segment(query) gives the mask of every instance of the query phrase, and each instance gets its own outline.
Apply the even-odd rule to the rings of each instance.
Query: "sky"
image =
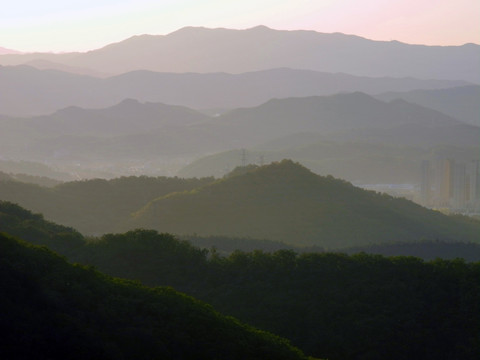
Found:
[[[0,47],[27,52],[41,51],[52,52],[87,51],[140,34],[165,35],[186,26],[221,27],[235,29],[244,29],[262,25],[281,30],[313,30],[326,33],[338,32],[356,35],[375,40],[395,40],[412,44],[441,45],[461,45],[467,43],[480,44],[480,0],[40,0],[0,0]]]

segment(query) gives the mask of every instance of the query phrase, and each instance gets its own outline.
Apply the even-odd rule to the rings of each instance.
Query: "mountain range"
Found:
[[[480,58],[479,45],[467,44],[460,46],[429,46],[404,44],[397,41],[374,41],[356,36],[337,33],[329,34],[310,31],[288,31],[274,30],[261,25],[250,29],[242,30],[234,30],[221,28],[211,29],[196,27],[187,27],[166,35],[147,35],[135,36],[126,40],[84,53],[7,55],[0,56],[0,65],[16,65],[39,59],[70,66],[85,68],[102,73],[119,74],[135,70],[148,70],[162,72],[197,72],[201,73],[218,72],[238,73],[284,67],[336,73],[341,72],[362,76],[371,76],[416,77],[424,79],[439,79],[462,80],[480,83],[480,72],[478,65]]]
[[[111,169],[112,174],[130,174],[128,168],[138,168],[155,175],[172,175],[196,159],[219,152],[245,148],[258,152],[281,151],[268,160],[281,160],[283,155],[302,161],[309,159],[297,155],[292,148],[309,146],[321,142],[325,145],[332,141],[340,144],[351,143],[364,143],[363,149],[377,143],[387,146],[422,148],[407,160],[416,168],[420,159],[418,154],[428,152],[430,148],[441,146],[453,146],[467,148],[477,147],[480,129],[432,109],[400,99],[385,102],[363,93],[356,92],[324,96],[315,96],[299,98],[273,99],[257,107],[236,109],[212,116],[189,108],[158,103],[142,103],[131,98],[105,109],[86,109],[78,107],[69,107],[48,115],[25,118],[1,117],[0,149],[4,155],[14,159],[28,158],[38,162],[45,162],[61,166],[64,171],[73,172],[88,168]],[[218,166],[226,167],[221,161],[214,172],[180,173],[184,175],[218,175]],[[75,168],[74,164],[82,164],[80,168]],[[353,182],[356,177],[348,176]]]
[[[112,106],[128,98],[135,99],[142,102],[159,102],[190,107],[196,109],[228,109],[257,106],[273,98],[297,97],[331,95],[340,92],[348,92],[359,91],[371,94],[407,91],[418,89],[438,89],[468,85],[466,81],[448,80],[427,80],[408,78],[385,77],[381,78],[354,76],[345,74],[334,74],[308,70],[274,69],[238,74],[216,73],[163,73],[141,70],[101,79],[94,77],[55,70],[39,70],[27,65],[18,66],[0,66],[0,90],[2,94],[0,101],[0,114],[14,116],[44,115],[71,106],[90,108],[102,108]]]
[[[480,45],[446,46],[409,45],[395,41],[374,41],[351,35],[298,30],[280,31],[260,26],[244,30],[187,27],[166,35],[141,35],[85,53],[20,53],[0,47],[0,325],[0,358],[77,359],[306,359],[304,354],[327,359],[478,359],[480,355],[479,327],[480,281],[480,195],[480,108]],[[369,189],[408,189],[392,196]],[[438,207],[440,211],[427,208],[407,199]]]
[[[239,147],[257,144],[295,133],[304,132],[317,132],[326,134],[335,132],[362,129],[378,129],[399,128],[403,126],[436,127],[464,125],[457,120],[433,110],[401,100],[387,103],[379,101],[368,95],[357,92],[356,93],[340,94],[329,96],[280,99],[273,99],[257,107],[251,108],[237,109],[215,118],[207,123],[195,125],[196,128],[220,129],[222,139],[229,138],[233,146]]]
[[[255,146],[262,148],[262,144],[300,133],[310,133],[331,141],[378,143],[386,142],[400,146],[418,146],[426,148],[441,145],[451,145],[469,147],[478,145],[479,128],[459,121],[440,112],[401,100],[385,102],[359,92],[319,97],[273,99],[257,107],[236,109],[217,116],[210,116],[188,108],[156,103],[143,103],[130,99],[105,109],[87,109],[72,107],[60,110],[51,115],[28,118],[0,118],[0,125],[5,131],[0,134],[0,149],[6,155],[16,159],[29,156],[30,160],[67,164],[77,162],[85,164],[122,164],[124,175],[127,162],[133,162],[132,166],[144,166],[148,161],[171,161],[172,171],[177,171],[184,166],[186,161],[217,152]]]

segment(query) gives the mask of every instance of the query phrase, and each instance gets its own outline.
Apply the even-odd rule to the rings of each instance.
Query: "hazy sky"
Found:
[[[139,34],[167,34],[185,26],[221,27],[240,29],[263,25],[276,29],[292,30],[297,29],[315,30],[321,32],[339,32],[357,35],[376,40],[398,40],[406,43],[436,45],[459,45],[469,42],[480,43],[480,0],[0,0],[0,46],[23,51],[84,51],[100,47]]]

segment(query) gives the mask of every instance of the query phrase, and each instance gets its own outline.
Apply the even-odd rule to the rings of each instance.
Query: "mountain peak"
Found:
[[[274,30],[264,25],[259,25],[254,27],[253,27],[246,30],[253,31],[269,31]]]
[[[118,104],[116,106],[122,107],[126,107],[137,106],[141,104],[137,99],[129,98],[127,98],[123,100]]]
[[[319,177],[318,176],[302,165],[289,159],[285,159],[278,162],[273,162],[269,164],[261,166],[250,164],[246,166],[240,166],[236,168],[231,172],[225,176],[226,179],[247,174],[251,174],[259,177],[265,180],[269,180],[273,179],[277,181],[286,178],[294,176],[296,177],[309,176]]]

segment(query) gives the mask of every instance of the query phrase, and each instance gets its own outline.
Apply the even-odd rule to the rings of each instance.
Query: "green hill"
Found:
[[[479,241],[480,225],[479,221],[449,217],[424,208],[409,201],[359,189],[344,181],[338,180],[330,176],[324,177],[316,175],[298,164],[286,160],[265,166],[238,176],[226,178],[192,191],[167,195],[151,202],[133,216],[126,228],[150,228],[178,234],[223,235],[234,237],[248,237],[281,241],[289,244],[309,246],[313,245],[333,249],[377,243],[389,243],[401,241],[415,241],[422,238],[455,241]]]
[[[32,246],[0,233],[0,279],[2,286],[0,301],[2,312],[0,319],[1,340],[0,357],[6,359],[174,359],[306,359],[300,351],[290,346],[286,340],[242,324],[235,319],[222,316],[207,305],[177,292],[170,288],[147,288],[137,283],[111,278],[101,274],[92,269],[70,264],[46,249]]]
[[[480,301],[480,274],[479,263],[468,264],[460,260],[449,261],[439,260],[428,263],[410,257],[386,258],[381,256],[303,253],[299,256],[289,249],[267,254],[261,251],[245,252],[235,251],[227,257],[221,257],[217,251],[200,250],[171,235],[150,230],[136,230],[121,234],[108,234],[99,239],[79,240],[68,255],[70,260],[94,266],[104,273],[136,280],[152,286],[167,285],[214,305],[216,309],[263,329],[286,337],[309,354],[328,359],[399,359],[412,358],[433,359],[446,358],[477,359],[480,353],[478,334],[478,314]],[[128,297],[137,307],[134,315],[108,284],[92,285],[86,276],[77,275],[72,279],[66,264],[52,270],[53,274],[41,283],[42,298],[41,313],[50,318],[34,317],[28,299],[36,304],[37,294],[24,279],[11,272],[2,277],[10,258],[0,238],[0,280],[5,291],[0,293],[0,306],[4,309],[12,307],[11,300],[3,307],[3,299],[19,294],[18,307],[10,312],[23,333],[41,329],[40,335],[32,336],[31,344],[42,346],[44,330],[56,338],[63,339],[56,331],[58,326],[72,338],[66,340],[66,347],[76,347],[86,339],[99,349],[86,348],[96,355],[108,333],[107,355],[114,350],[114,357],[130,349],[116,343],[118,336],[133,336],[131,344],[146,334],[146,340],[139,344],[151,346],[150,330],[140,329],[145,310],[149,312],[149,321],[156,312],[150,308],[152,296],[146,302],[134,296]],[[10,230],[18,234],[27,226],[37,230],[31,241],[49,246],[61,241],[68,242],[62,234],[70,229],[46,222],[39,216],[12,204],[0,202],[1,217],[10,216],[7,222],[0,222],[0,231]],[[52,315],[48,306],[51,296],[62,311],[70,309],[70,287],[64,284],[73,284],[74,298],[81,302],[75,314]],[[97,324],[109,323],[111,315],[120,327],[112,333],[105,331],[97,335]],[[20,257],[14,271],[30,272],[30,260]],[[50,262],[43,258],[32,265],[39,277]],[[5,311],[0,317],[0,326],[10,326],[9,335],[15,327]],[[6,349],[21,350],[21,336],[14,339]],[[124,330],[123,315],[135,322],[128,330]],[[25,321],[34,323],[34,330],[29,327],[27,332],[22,327]],[[81,317],[85,309],[86,305],[89,315]],[[85,321],[89,321],[87,330],[83,331]],[[121,308],[122,314],[116,312],[117,304]],[[26,309],[27,315],[22,315],[20,308]],[[90,267],[87,273],[96,278]],[[457,250],[447,245],[447,251]],[[253,239],[246,245],[253,246]],[[176,330],[173,334],[183,337]]]
[[[192,179],[186,179],[162,177],[130,176],[110,180],[96,179],[63,183],[52,188],[48,188],[14,181],[0,181],[0,199],[16,203],[35,212],[42,213],[47,219],[64,225],[73,227],[85,234],[100,234],[114,231],[122,221],[126,220],[131,214],[153,199],[173,192],[190,190],[211,182],[214,178]]]
[[[85,244],[83,236],[74,229],[59,225],[45,220],[42,214],[35,214],[15,204],[4,201],[0,201],[0,232],[11,234],[33,244],[46,246],[58,253],[67,256],[74,256]]]

